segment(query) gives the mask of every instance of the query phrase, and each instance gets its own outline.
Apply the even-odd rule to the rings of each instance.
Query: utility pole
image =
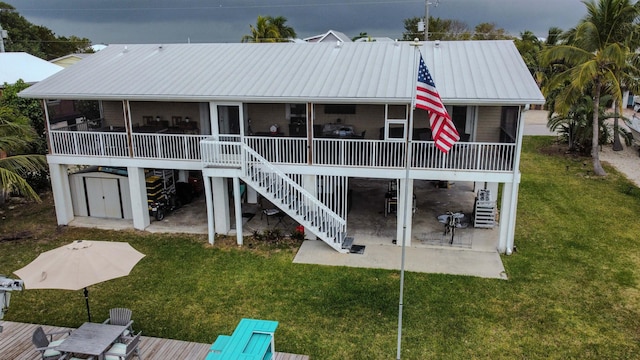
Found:
[[[429,18],[429,7],[430,5],[434,5],[437,7],[439,3],[439,0],[435,0],[435,2],[429,2],[429,0],[425,0],[425,10],[424,31],[424,41],[428,41]]]
[[[7,32],[7,31],[2,28],[1,21],[0,24],[0,53],[1,53],[5,52],[4,41],[4,39],[8,37]],[[1,9],[0,7],[0,16],[5,9]]]
[[[425,12],[424,31],[424,41],[428,41],[428,34],[429,14],[429,6],[430,4],[428,0],[426,0],[425,3]]]
[[[4,39],[7,38],[7,31],[2,28],[1,23],[0,25],[0,53],[4,53],[5,51],[4,43]]]

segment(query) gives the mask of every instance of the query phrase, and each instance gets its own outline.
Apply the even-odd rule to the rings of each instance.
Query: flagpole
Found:
[[[398,319],[397,352],[396,359],[401,360],[402,331],[404,286],[407,229],[408,224],[407,208],[407,204],[409,204],[408,187],[412,148],[413,119],[413,115],[415,107],[416,87],[417,72],[411,83],[413,87],[412,92],[411,105],[409,109],[409,119],[407,131],[407,141],[405,173],[404,183],[397,188],[404,190],[402,203],[403,221],[402,242],[401,261],[400,285]],[[417,51],[414,52],[414,58],[413,71],[416,71],[418,68],[416,59],[419,53],[419,48],[420,44],[417,38],[411,44]],[[408,211],[412,211],[412,204]]]

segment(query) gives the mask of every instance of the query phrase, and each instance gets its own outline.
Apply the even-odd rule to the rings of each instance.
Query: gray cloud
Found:
[[[255,23],[257,15],[285,16],[301,38],[325,32],[330,29],[341,31],[350,36],[365,32],[372,36],[383,36],[400,39],[404,30],[403,19],[424,16],[425,2],[421,0],[306,0],[274,0],[270,2],[255,0],[184,0],[180,1],[134,0],[89,1],[71,0],[4,0],[16,7],[19,13],[33,23],[51,28],[56,34],[65,36],[74,35],[91,39],[95,43],[157,43],[186,42],[188,38],[193,42],[239,42],[242,36],[249,32],[249,25]],[[515,36],[525,30],[531,30],[539,36],[545,36],[550,27],[555,26],[566,29],[574,26],[585,13],[585,6],[578,0],[442,0],[430,7],[430,16],[463,21],[471,29],[481,22],[492,22]]]

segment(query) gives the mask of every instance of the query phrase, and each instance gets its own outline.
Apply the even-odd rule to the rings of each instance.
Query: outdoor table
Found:
[[[128,328],[125,326],[114,325],[86,322],[84,324],[72,332],[55,350],[62,352],[95,356],[99,359],[103,359],[106,351],[123,333]]]

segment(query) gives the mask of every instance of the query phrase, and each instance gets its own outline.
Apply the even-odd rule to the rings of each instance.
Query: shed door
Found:
[[[85,177],[85,189],[87,202],[88,216],[107,218],[123,218],[121,194],[118,179],[97,178]]]

